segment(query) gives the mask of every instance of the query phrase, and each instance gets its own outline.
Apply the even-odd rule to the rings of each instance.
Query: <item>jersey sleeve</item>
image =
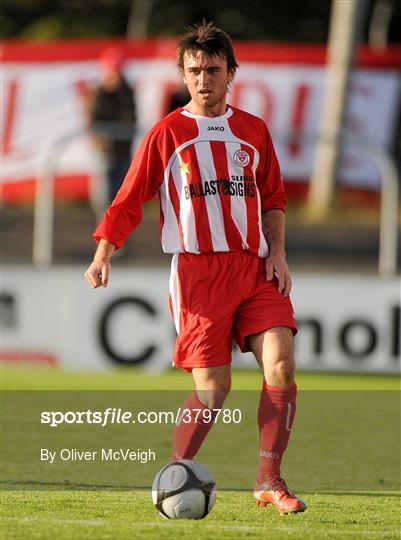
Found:
[[[269,210],[278,209],[285,211],[286,195],[279,164],[270,134],[263,122],[262,132],[263,142],[261,154],[256,176],[256,180],[261,199],[261,212],[263,213]]]
[[[158,132],[152,129],[143,140],[134,157],[123,183],[114,200],[107,210],[101,222],[93,233],[93,238],[98,242],[103,238],[114,244],[117,249],[121,247],[128,237],[140,223],[142,218],[142,204],[152,199],[156,194],[163,180],[163,164],[158,145]]]

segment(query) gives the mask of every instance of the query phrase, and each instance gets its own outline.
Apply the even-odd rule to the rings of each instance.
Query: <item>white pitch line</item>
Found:
[[[50,522],[62,524],[73,524],[86,525],[99,526],[103,525],[108,522],[104,520],[93,520],[71,519],[53,518],[49,518],[38,516],[23,516],[21,517],[3,517],[3,520],[15,521],[30,522],[35,522],[33,521],[42,522]]]
[[[384,537],[393,534],[393,531],[387,530],[376,531],[366,530],[350,530],[327,528],[321,528],[301,527],[297,524],[293,526],[276,526],[272,527],[271,524],[261,525],[226,525],[215,523],[207,523],[203,525],[204,528],[216,530],[216,529],[252,531],[268,531],[307,534],[330,534],[342,536],[377,537],[375,538]],[[129,525],[129,522],[123,521],[93,520],[50,518],[38,516],[23,516],[21,517],[5,517],[3,520],[31,522],[35,521],[42,522],[51,522],[61,524],[90,525],[88,526],[115,525]],[[188,526],[187,520],[177,521],[166,521],[147,522],[132,522],[132,526],[136,528],[147,528],[157,526],[166,526],[167,523],[171,523],[171,527]]]

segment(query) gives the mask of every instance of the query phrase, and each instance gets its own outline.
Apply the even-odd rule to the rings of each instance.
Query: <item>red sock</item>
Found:
[[[173,461],[179,459],[193,459],[200,448],[205,438],[213,425],[217,411],[209,410],[199,399],[195,390],[187,398],[181,406],[181,415],[174,432],[173,441],[173,449],[171,459]]]
[[[283,455],[287,447],[295,414],[297,387],[295,383],[289,388],[272,387],[264,383],[262,388],[258,412],[258,420],[260,435],[260,457],[259,464],[258,481],[262,482],[266,477],[274,475],[280,475],[280,468]]]

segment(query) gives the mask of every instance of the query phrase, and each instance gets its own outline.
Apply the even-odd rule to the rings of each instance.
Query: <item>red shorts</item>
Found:
[[[207,367],[227,364],[231,362],[233,338],[244,353],[250,351],[247,337],[274,327],[289,327],[296,333],[297,328],[291,301],[279,292],[277,279],[266,281],[265,260],[245,251],[241,252],[198,254],[179,253],[173,256],[169,288],[170,292],[170,307],[178,335],[175,348],[173,366],[190,371],[196,367]]]

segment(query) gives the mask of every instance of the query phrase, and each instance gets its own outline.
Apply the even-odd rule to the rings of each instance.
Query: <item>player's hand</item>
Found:
[[[109,261],[98,261],[94,260],[90,265],[84,275],[86,279],[92,288],[97,288],[102,286],[106,288],[108,283],[111,270],[111,266]]]
[[[292,282],[289,269],[287,265],[284,253],[280,252],[281,253],[270,252],[270,253],[266,260],[266,280],[270,281],[276,276],[278,280],[278,288],[279,292],[283,294],[284,297],[288,297],[290,293],[292,285]]]

